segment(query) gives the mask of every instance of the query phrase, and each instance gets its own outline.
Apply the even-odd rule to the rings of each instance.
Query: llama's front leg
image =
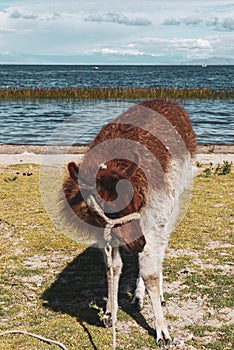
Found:
[[[122,268],[122,260],[119,251],[118,247],[114,247],[113,249],[112,247],[112,267],[108,266],[107,261],[107,257],[104,251],[104,256],[106,265],[108,289],[108,297],[107,301],[106,310],[103,318],[103,322],[106,327],[110,327],[112,326],[112,322],[113,318],[116,322],[117,320],[118,302],[118,293],[119,279],[121,274]],[[111,271],[112,268],[112,273]],[[111,313],[113,312],[114,314]]]

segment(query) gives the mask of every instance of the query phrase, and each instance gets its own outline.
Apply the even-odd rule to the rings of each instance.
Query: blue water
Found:
[[[101,66],[97,67],[89,66],[44,66],[0,65],[0,88],[7,87],[37,87],[44,88],[55,87],[59,88],[76,87],[161,87],[184,88],[202,88],[206,87],[215,90],[234,90],[234,66],[208,66],[204,68],[197,66]],[[127,100],[123,101],[113,100],[104,101],[98,100],[76,100],[72,101],[64,100],[43,101],[35,100],[0,100],[0,144],[33,144],[44,145],[51,142],[58,144],[86,144],[90,142],[101,126],[117,116],[133,104],[140,101]],[[234,144],[234,101],[230,99],[200,100],[192,100],[178,101],[189,113],[199,143],[220,144]]]

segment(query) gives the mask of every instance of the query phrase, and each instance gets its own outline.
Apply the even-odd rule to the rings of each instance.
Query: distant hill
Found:
[[[200,65],[204,64],[211,65],[234,65],[234,59],[230,58],[218,57],[210,57],[212,58],[204,59],[197,59],[191,60],[184,62],[183,63],[183,64],[190,65]]]

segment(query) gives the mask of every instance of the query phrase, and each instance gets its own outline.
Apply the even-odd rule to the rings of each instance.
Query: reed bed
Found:
[[[69,88],[48,88],[44,89],[40,88],[4,88],[0,89],[0,99],[134,99],[161,98],[184,99],[230,99],[234,98],[234,92],[231,90],[212,90],[208,88],[182,89],[156,87],[158,88],[95,88],[77,88],[73,87]]]

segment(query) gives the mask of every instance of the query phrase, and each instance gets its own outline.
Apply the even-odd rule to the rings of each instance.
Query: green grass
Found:
[[[166,88],[158,87],[156,88],[49,88],[45,89],[39,88],[4,88],[0,89],[0,99],[88,99],[122,99],[155,98],[192,99],[190,98],[201,99],[229,98],[234,99],[234,92],[231,90],[212,90],[208,88],[182,89],[178,89],[170,87]]]
[[[218,269],[208,269],[204,271],[200,271],[192,273],[191,275],[187,277],[184,283],[188,287],[186,290],[187,293],[198,294],[202,297],[206,296],[207,301],[213,308],[217,309],[227,307],[233,308],[234,306],[233,276],[229,275],[224,277],[223,271]]]
[[[194,339],[198,340],[189,342],[194,346],[201,341],[202,341],[203,338],[207,338],[208,340],[206,345],[206,349],[223,350],[228,350],[232,348],[234,343],[234,337],[233,328],[229,326],[221,326],[217,333],[217,329],[212,327],[202,326],[192,326],[188,328],[193,332],[194,336],[195,335]],[[209,336],[212,334],[215,339],[214,341],[209,341]]]
[[[102,327],[101,318],[107,293],[104,265],[101,252],[95,248],[87,247],[82,243],[75,243],[62,233],[56,231],[45,210],[41,198],[39,182],[40,168],[35,165],[16,165],[0,170],[0,249],[1,253],[0,280],[0,332],[13,329],[26,330],[64,343],[68,349],[110,349],[112,341],[111,331]],[[221,176],[213,172],[207,176],[202,167],[199,174],[195,179],[192,199],[186,215],[171,237],[168,253],[164,266],[164,272],[166,285],[177,284],[179,289],[165,292],[168,305],[179,302],[185,305],[191,302],[204,314],[197,323],[192,324],[180,322],[184,315],[177,315],[166,310],[172,336],[178,339],[186,332],[190,335],[185,339],[184,350],[191,346],[195,349],[232,349],[231,328],[225,312],[233,307],[232,280],[229,268],[233,263],[232,251],[233,237],[233,193],[234,175],[233,171]],[[143,310],[141,314],[136,311],[130,303],[137,275],[136,256],[123,253],[123,259],[125,264],[120,285],[119,331],[117,335],[118,349],[152,349],[156,347],[151,327],[152,319],[147,319],[147,312]],[[0,350],[59,349],[54,345],[49,345],[23,335],[5,335],[0,338]],[[22,176],[26,172],[32,172],[32,176]],[[13,181],[5,180],[17,177]]]

